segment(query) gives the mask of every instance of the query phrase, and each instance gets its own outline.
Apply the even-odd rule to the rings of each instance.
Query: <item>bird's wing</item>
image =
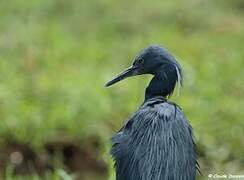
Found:
[[[112,140],[113,146],[111,150],[111,153],[115,161],[116,172],[117,180],[147,180],[151,179],[155,180],[170,179],[182,179],[191,180],[195,179],[196,167],[196,160],[191,128],[180,108],[176,105],[168,102],[160,98],[155,98],[144,103],[132,116],[123,128],[118,133],[113,136]]]

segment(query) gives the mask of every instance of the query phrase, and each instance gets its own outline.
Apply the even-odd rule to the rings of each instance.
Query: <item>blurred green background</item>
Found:
[[[129,65],[140,50],[151,44],[160,44],[168,48],[177,58],[183,67],[185,77],[184,86],[180,96],[173,96],[172,100],[181,106],[194,129],[197,144],[199,148],[199,161],[203,175],[202,179],[207,179],[208,173],[227,174],[244,174],[244,99],[244,1],[240,0],[179,0],[151,1],[141,0],[133,1],[91,0],[87,1],[69,0],[0,0],[0,170],[2,179],[53,179],[114,180],[113,165],[109,155],[110,141],[111,135],[119,129],[130,115],[142,102],[144,98],[144,90],[151,76],[142,76],[129,79],[109,89],[104,88],[105,82]]]

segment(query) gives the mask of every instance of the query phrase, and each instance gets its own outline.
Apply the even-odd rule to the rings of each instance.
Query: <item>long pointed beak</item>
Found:
[[[128,77],[129,77],[133,76],[138,75],[136,68],[137,70],[137,68],[133,66],[131,66],[119,74],[113,79],[105,84],[105,87],[108,87]]]

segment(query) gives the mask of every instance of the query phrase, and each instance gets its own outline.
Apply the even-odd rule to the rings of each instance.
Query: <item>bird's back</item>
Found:
[[[116,175],[117,180],[191,180],[195,179],[196,173],[196,164],[195,145],[192,136],[191,127],[185,118],[183,113],[179,107],[167,101],[161,97],[157,97],[145,102],[132,116],[123,128],[113,136],[112,140],[113,146],[111,150],[111,153],[115,161]]]

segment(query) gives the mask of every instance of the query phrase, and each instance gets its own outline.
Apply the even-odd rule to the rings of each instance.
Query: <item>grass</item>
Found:
[[[65,172],[64,170],[60,169],[59,169],[52,172],[48,172],[44,174],[41,178],[37,173],[33,172],[34,173],[29,176],[28,175],[28,179],[31,180],[51,179],[56,180],[71,180],[75,177],[73,177]],[[25,180],[27,177],[20,176],[15,176],[13,171],[13,167],[8,166],[6,169],[6,173],[5,178],[7,180]]]
[[[2,0],[0,4],[0,132],[1,146],[3,150],[9,139],[28,144],[38,153],[42,152],[45,144],[53,139],[60,139],[67,137],[78,142],[86,141],[90,137],[96,137],[100,144],[98,157],[106,162],[110,162],[108,153],[110,137],[136,109],[143,100],[144,91],[150,77],[138,77],[122,82],[118,85],[109,89],[104,88],[105,82],[129,65],[138,51],[150,44],[161,44],[169,49],[179,60],[183,67],[185,76],[185,85],[180,97],[174,96],[172,100],[176,101],[183,109],[194,129],[197,143],[200,149],[200,163],[204,174],[221,172],[232,173],[243,173],[244,164],[243,147],[244,123],[243,118],[244,94],[243,77],[244,53],[243,49],[244,37],[244,21],[243,4],[242,0],[226,1],[194,0],[184,1],[157,1],[151,2],[143,0],[131,1],[92,0],[88,1],[59,1],[35,0],[31,1],[17,0]],[[61,175],[54,171],[54,177]],[[112,163],[107,163],[110,168]]]

